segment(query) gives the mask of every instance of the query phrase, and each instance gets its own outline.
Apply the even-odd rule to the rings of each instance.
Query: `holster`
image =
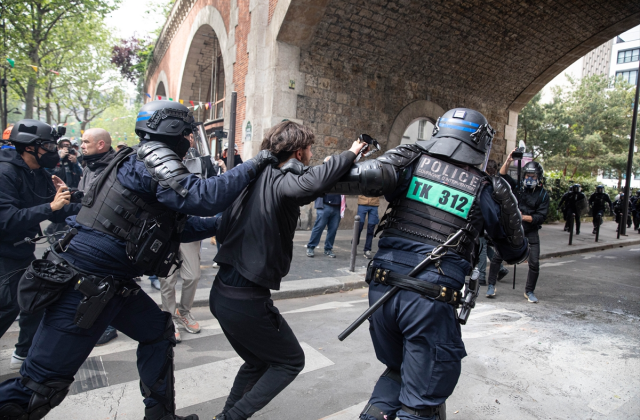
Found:
[[[409,290],[431,299],[447,303],[457,308],[460,304],[462,299],[462,292],[449,287],[438,285],[422,280],[417,279],[388,270],[380,268],[375,268],[370,264],[367,269],[366,282],[375,281],[382,284],[392,286],[396,286],[402,289]]]
[[[74,288],[79,291],[85,296],[79,303],[74,320],[74,323],[79,327],[85,329],[91,328],[110,300],[116,295],[120,295],[126,297],[137,294],[140,289],[138,285],[130,281],[124,281],[110,277],[101,278],[91,275],[81,275]]]

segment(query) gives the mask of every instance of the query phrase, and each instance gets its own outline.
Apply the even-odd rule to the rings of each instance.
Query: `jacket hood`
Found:
[[[29,166],[25,162],[17,151],[13,149],[4,149],[0,151],[0,162],[7,162],[19,167],[23,168],[27,170],[30,170]]]

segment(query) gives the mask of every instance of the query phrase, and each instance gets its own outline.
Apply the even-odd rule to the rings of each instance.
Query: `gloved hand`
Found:
[[[267,150],[261,150],[258,154],[249,160],[248,160],[254,167],[256,171],[255,177],[262,172],[267,166],[280,163],[275,155],[271,152]]]

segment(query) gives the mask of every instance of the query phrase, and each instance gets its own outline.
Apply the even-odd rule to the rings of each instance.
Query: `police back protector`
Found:
[[[482,178],[487,175],[472,166],[468,166],[464,169],[461,164],[452,163],[424,153],[413,164],[413,173],[408,190],[390,204],[378,230],[383,232],[381,237],[402,237],[435,246],[444,243],[448,237],[463,228],[468,232],[453,251],[474,266],[477,258],[478,237],[483,228],[483,217],[481,213],[479,199],[483,186]]]
[[[179,244],[179,237],[187,216],[169,209],[157,201],[145,202],[140,196],[126,188],[117,180],[119,165],[137,151],[127,147],[118,153],[93,184],[83,199],[83,205],[76,219],[78,223],[109,235],[126,242],[127,255],[134,265],[148,275],[154,274],[166,278],[173,264],[180,265],[177,259]],[[150,187],[154,192],[158,184],[154,181]]]

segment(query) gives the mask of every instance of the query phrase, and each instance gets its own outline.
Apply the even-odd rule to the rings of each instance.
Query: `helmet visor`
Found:
[[[46,151],[49,152],[53,152],[57,150],[57,146],[55,142],[42,141],[38,141],[37,143],[39,147],[40,147]]]

